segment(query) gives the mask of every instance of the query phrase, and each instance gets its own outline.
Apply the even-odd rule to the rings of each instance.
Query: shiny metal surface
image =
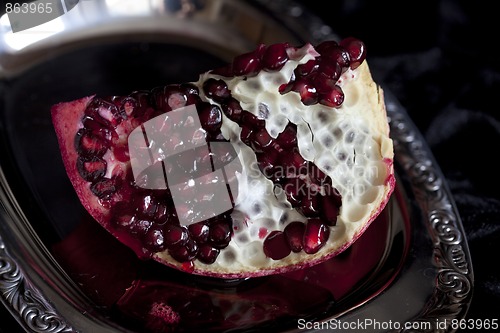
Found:
[[[337,37],[330,29],[300,6],[286,0],[260,1],[167,1],[105,0],[99,1],[82,1],[68,13],[40,29],[22,32],[23,38],[13,35],[4,17],[0,22],[0,202],[0,300],[27,332],[127,332],[124,328],[102,315],[64,272],[47,247],[53,235],[44,235],[44,225],[59,217],[52,213],[50,201],[34,189],[37,179],[30,178],[31,160],[22,154],[24,143],[16,133],[25,126],[37,124],[48,127],[46,115],[37,115],[28,125],[22,119],[29,113],[9,113],[11,98],[5,92],[12,92],[11,82],[23,76],[16,100],[20,100],[25,88],[35,86],[29,81],[40,72],[40,67],[61,55],[69,54],[109,43],[147,42],[153,45],[180,45],[184,48],[201,50],[223,61],[238,53],[251,49],[258,43],[268,43],[286,40],[293,43],[316,42]],[[403,241],[409,244],[409,251],[395,280],[386,286],[387,279],[376,279],[389,271],[383,264],[372,281],[380,281],[380,285],[369,286],[377,295],[354,307],[349,307],[334,315],[317,314],[317,321],[341,320],[351,322],[368,318],[381,322],[424,322],[434,324],[465,317],[472,294],[474,280],[471,261],[459,216],[439,169],[423,139],[396,98],[387,92],[386,99],[392,134],[395,144],[399,199],[394,203],[392,221],[393,243],[398,241],[395,236],[404,228],[404,219],[411,223],[411,231]],[[106,87],[105,76],[83,83],[59,82],[66,77],[59,73],[55,82],[66,87],[65,98],[85,93],[93,86]],[[453,331],[447,326],[430,331]],[[163,81],[162,72],[151,80]],[[59,228],[56,233],[63,235],[66,231]],[[176,73],[170,80],[187,73]],[[47,85],[54,82],[47,76]],[[128,80],[121,88],[128,89]],[[167,6],[178,2],[181,6]],[[391,330],[381,327],[378,331]]]

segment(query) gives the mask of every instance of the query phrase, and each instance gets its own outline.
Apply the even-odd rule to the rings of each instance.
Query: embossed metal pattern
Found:
[[[18,318],[22,321],[24,327],[33,332],[47,332],[54,333],[67,332],[77,332],[67,324],[65,319],[61,317],[40,292],[37,288],[30,283],[29,278],[26,277],[17,264],[8,253],[0,236],[0,292],[3,302],[13,313],[17,314]]]
[[[394,97],[387,95],[387,109],[390,120],[391,134],[395,144],[395,161],[411,182],[411,190],[415,197],[416,204],[425,220],[428,236],[433,242],[433,265],[437,272],[433,293],[429,297],[424,307],[412,320],[430,322],[436,319],[450,319],[465,317],[472,296],[473,284],[473,272],[465,235],[455,205],[438,166],[424,140],[405,112]],[[16,259],[20,254],[14,256],[4,239],[16,236],[0,229],[0,255],[0,300],[18,320],[26,330],[33,332],[77,332],[58,311],[23,271]],[[330,28],[300,6],[285,0],[258,0],[257,2],[274,13],[280,13],[283,23],[307,36],[312,43],[336,37]],[[193,15],[203,1],[183,1],[180,13],[184,16]],[[0,197],[5,198],[5,188],[0,186]],[[4,214],[0,209],[0,219],[10,217]],[[451,327],[434,331],[450,332]]]

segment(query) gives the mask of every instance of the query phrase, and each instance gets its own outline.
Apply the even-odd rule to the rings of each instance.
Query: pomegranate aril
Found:
[[[100,199],[108,199],[116,192],[119,187],[118,185],[117,187],[117,179],[115,178],[108,179],[103,177],[91,184],[90,188],[93,194],[97,196]]]
[[[309,75],[309,74],[313,73],[317,70],[319,65],[316,59],[312,59],[310,60],[304,64],[302,64],[298,65],[294,71],[295,76],[298,78]]]
[[[337,42],[332,40],[330,40],[322,42],[315,47],[315,50],[322,55],[329,50],[338,46],[338,44]]]
[[[106,138],[110,139],[112,134],[112,125],[108,122],[103,120],[99,115],[97,118],[89,116],[85,116],[82,120],[82,124],[87,131],[98,137]]]
[[[260,45],[255,51],[243,54],[238,56],[234,58],[232,65],[232,71],[235,76],[246,76],[251,77],[256,75],[262,68],[261,60],[263,53],[265,49],[265,45]]]
[[[339,207],[336,203],[334,198],[331,197],[331,195],[324,195],[326,196],[321,196],[322,207],[321,214],[322,218],[326,223],[327,225],[331,226],[335,226],[337,221],[337,218],[339,214]]]
[[[341,46],[348,51],[350,58],[350,68],[355,69],[365,60],[366,56],[366,51],[365,44],[360,40],[356,38],[352,37],[348,37],[339,42]]]
[[[207,242],[209,233],[209,227],[207,223],[208,222],[202,221],[204,222],[200,222],[189,225],[188,228],[190,238],[194,239],[197,243],[203,243]]]
[[[303,248],[303,241],[305,230],[305,224],[299,221],[294,221],[287,225],[284,230],[284,233],[289,246],[292,252],[299,253]]]
[[[313,81],[317,90],[320,95],[326,93],[330,92],[334,88],[338,81],[338,79],[340,75],[340,71],[339,70],[339,74],[324,72],[319,72],[314,76]],[[340,70],[340,66],[336,66],[338,67],[336,68]]]
[[[311,105],[316,104],[318,100],[318,96],[317,91],[313,83],[308,80],[304,78],[300,79],[299,79],[294,82],[292,90],[299,93],[301,100],[304,105]]]
[[[203,89],[207,97],[212,99],[218,103],[222,103],[231,96],[231,94],[225,81],[218,79],[211,78],[206,80],[203,85]]]
[[[152,225],[152,221],[145,219],[138,219],[134,218],[134,219],[130,225],[129,224],[129,229],[130,231],[133,235],[144,236],[148,231]]]
[[[166,249],[166,246],[162,229],[158,227],[151,227],[146,233],[143,238],[143,242],[146,249],[152,252],[158,252],[162,251]]]
[[[265,152],[259,153],[256,154],[259,168],[266,178],[276,181],[276,176],[280,177],[282,175],[276,175],[276,171],[277,171],[275,167],[279,157],[277,151],[274,149],[269,149]]]
[[[181,226],[172,224],[170,224],[165,227],[164,232],[164,239],[167,247],[172,248],[186,244],[189,237],[188,231],[186,227]]]
[[[328,78],[335,81],[336,82],[340,77],[342,73],[342,68],[340,64],[338,62],[334,61],[321,61],[318,68],[318,74],[320,73],[327,78]]]
[[[249,146],[251,146],[252,142],[252,138],[253,130],[249,125],[245,124],[241,126],[240,138],[242,142]]]
[[[328,239],[330,233],[330,229],[318,218],[308,219],[305,229],[303,239],[303,249],[305,253],[312,254],[317,253],[326,243]]]
[[[315,217],[319,216],[321,207],[320,204],[320,195],[308,193],[302,197],[302,199],[300,205],[300,209],[301,211],[304,215],[305,216],[309,218],[311,217]]]
[[[264,69],[272,71],[276,71],[282,68],[288,60],[287,48],[289,45],[285,43],[280,44],[274,44],[267,47],[263,55],[262,64]]]
[[[188,239],[186,243],[183,245],[177,246],[170,248],[169,249],[169,253],[176,261],[181,262],[185,262],[193,260],[196,256],[198,251],[198,246],[194,240]]]
[[[299,178],[291,178],[284,181],[282,187],[286,195],[287,199],[293,207],[298,207],[301,203],[302,198],[304,194],[305,189],[305,185],[304,181]]]
[[[288,123],[288,124],[283,131],[278,136],[276,140],[282,148],[286,149],[291,148],[293,148],[297,146],[297,134],[296,125],[292,123]]]
[[[297,148],[296,148],[287,154],[281,156],[280,162],[287,175],[292,176],[290,177],[296,176],[302,174],[307,174],[308,166],[307,167],[308,162],[304,159]]]
[[[123,119],[126,119],[132,116],[134,111],[138,106],[138,102],[132,97],[128,96],[121,98],[117,96],[115,96],[113,100],[114,103],[119,105],[119,109],[120,115]]]
[[[196,258],[202,262],[206,264],[210,264],[214,263],[218,256],[220,252],[220,250],[213,247],[207,244],[204,244],[199,246],[198,252]]]
[[[120,228],[125,230],[130,231],[131,229],[132,224],[135,223],[135,216],[132,214],[128,214],[124,212],[119,212],[114,214],[113,213],[111,220],[111,224],[113,227]]]
[[[133,204],[135,208],[136,206],[136,213],[137,211],[139,217],[149,218],[153,218],[156,214],[158,206],[156,200],[152,195],[148,194],[143,196],[139,196],[135,198]]]
[[[229,217],[221,217],[219,216],[210,222],[209,228],[209,237],[208,235],[209,242],[213,247],[218,249],[222,249],[228,246],[231,239],[231,226],[228,222]]]
[[[221,107],[225,115],[230,119],[234,121],[238,122],[241,118],[243,111],[239,101],[232,97],[222,102]]]
[[[294,81],[292,80],[288,83],[287,83],[280,85],[279,89],[278,89],[280,94],[283,94],[281,95],[288,93],[293,90],[294,85]]]
[[[257,129],[264,128],[265,126],[265,120],[259,118],[253,114],[247,111],[244,111],[241,120],[240,125],[245,126],[247,126],[252,129]]]
[[[102,157],[106,152],[110,146],[109,142],[102,137],[94,134],[87,130],[83,128],[80,129],[75,137],[75,147],[78,153],[82,156],[95,157],[93,156]]]
[[[273,142],[273,140],[265,128],[261,128],[261,129],[256,131],[252,133],[251,139],[252,147],[256,152],[260,152],[264,149],[270,147]]]
[[[93,182],[105,175],[107,167],[107,163],[100,157],[95,156],[90,158],[79,157],[77,161],[77,168],[80,175],[85,181]]]
[[[313,163],[309,163],[308,166],[308,174],[310,179],[314,184],[318,185],[322,185],[329,181],[330,180],[331,181],[330,177],[328,176],[320,169]]]
[[[187,95],[186,105],[190,105],[195,104],[201,101],[200,97],[199,96],[199,92],[198,87],[190,83],[184,83],[180,85],[180,89]]]
[[[334,202],[335,205],[339,207],[342,205],[342,197],[338,190],[339,189],[337,189],[331,185],[331,181],[329,177],[327,179],[328,183],[324,183],[323,187],[325,194],[325,196],[328,196],[332,202]]]
[[[89,104],[86,108],[85,113],[100,122],[106,123],[115,126],[120,123],[124,119],[120,115],[120,113],[116,105],[113,103],[104,99],[95,97]]]
[[[185,106],[187,102],[187,96],[184,89],[177,85],[169,85],[167,86],[154,88],[151,95],[155,105],[157,109],[161,112],[166,112],[180,108]]]
[[[326,106],[333,107],[340,107],[342,104],[344,100],[344,94],[340,86],[336,85],[335,85],[331,91],[325,93],[321,93],[319,97],[319,103]]]
[[[202,128],[211,133],[215,133],[219,131],[221,127],[222,123],[222,113],[220,109],[217,105],[213,105],[209,103],[203,102],[196,105]]]
[[[263,249],[266,256],[274,260],[279,260],[284,258],[290,254],[291,250],[285,235],[282,231],[273,231],[265,238],[263,245]]]
[[[334,45],[336,46],[331,46],[326,48],[322,51],[321,55],[323,61],[336,62],[341,67],[343,71],[347,69],[349,67],[350,63],[350,58],[349,54],[344,48],[339,45]]]

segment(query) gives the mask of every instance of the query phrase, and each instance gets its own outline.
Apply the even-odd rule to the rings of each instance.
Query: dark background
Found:
[[[395,94],[426,139],[446,179],[458,208],[468,241],[472,259],[475,282],[472,302],[467,318],[476,319],[500,319],[500,210],[500,179],[498,161],[500,138],[500,75],[499,56],[493,49],[499,40],[498,14],[486,1],[446,0],[402,1],[398,0],[333,0],[328,2],[331,7],[325,8],[326,1],[300,1],[318,15],[342,37],[351,35],[362,39],[367,46],[369,63],[374,70],[374,78]]]
[[[388,0],[344,0],[314,1],[300,1],[307,8],[317,14],[342,37],[351,35],[362,39],[367,45],[369,62],[374,71],[374,77],[397,97],[426,139],[446,179],[458,208],[469,244],[475,277],[474,294],[467,318],[476,319],[500,319],[500,266],[498,256],[500,252],[500,179],[496,160],[500,150],[500,111],[498,99],[500,95],[500,70],[495,49],[498,43],[500,29],[497,12],[490,7],[492,3],[481,0],[428,0],[414,1]],[[15,328],[8,328],[11,320],[0,306],[0,332],[15,333]]]

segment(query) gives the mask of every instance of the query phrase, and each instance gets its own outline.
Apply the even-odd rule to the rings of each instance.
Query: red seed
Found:
[[[208,240],[209,228],[207,222],[203,221],[201,222],[195,223],[188,226],[188,229],[190,238],[194,239],[197,243],[204,243]]]
[[[206,95],[210,98],[219,103],[223,102],[231,96],[231,94],[225,81],[218,79],[210,78],[203,83],[203,89]]]
[[[220,217],[216,217],[210,224],[209,228],[209,244],[215,248],[222,249],[228,246],[231,239],[231,226],[228,222],[227,218]]]
[[[296,125],[292,123],[289,123],[285,128],[282,133],[279,134],[276,140],[276,141],[281,147],[285,149],[292,148],[297,146],[297,132]]]
[[[330,107],[334,107],[336,108],[341,106],[344,100],[344,94],[340,86],[336,85],[335,86],[332,90],[328,91],[330,92],[320,94],[319,99],[319,103],[326,106]]]
[[[294,221],[289,224],[285,227],[284,232],[290,248],[294,253],[300,252],[303,248],[303,241],[305,230],[305,224],[298,221]]]
[[[308,80],[304,78],[302,78],[294,82],[292,90],[299,93],[300,95],[301,100],[304,105],[312,105],[317,103],[318,101],[318,96],[317,91],[313,83]]]
[[[237,122],[240,120],[243,112],[243,110],[239,102],[239,101],[234,98],[230,97],[232,98],[227,99],[222,103],[221,107],[225,115],[230,119]]]
[[[283,183],[282,187],[286,195],[287,199],[294,208],[300,206],[302,198],[307,190],[306,186],[303,180],[299,178],[289,178]]]
[[[304,251],[308,254],[313,254],[318,252],[326,243],[328,239],[330,233],[330,229],[318,218],[308,219],[306,226],[303,239],[303,247]]]
[[[303,77],[309,75],[317,70],[319,65],[317,61],[314,59],[310,60],[304,64],[302,64],[298,65],[294,71],[296,77],[298,78]]]
[[[75,147],[79,155],[94,157],[94,156],[101,157],[104,155],[110,146],[110,143],[106,139],[99,135],[92,133],[84,128],[80,129],[75,137]]]
[[[263,249],[266,256],[274,260],[279,260],[284,258],[290,254],[291,250],[287,240],[284,233],[281,231],[274,230],[268,235],[264,241],[263,245]]]
[[[86,159],[86,158],[79,157],[77,161],[77,168],[80,175],[84,180],[91,182],[95,181],[99,178],[103,177],[106,171],[107,167],[107,163],[103,159],[98,157],[94,157]]]
[[[182,263],[183,262],[187,262],[193,260],[196,256],[198,252],[198,246],[194,240],[188,239],[188,240],[185,245],[179,246],[174,247],[169,249],[169,254],[177,261]]]
[[[220,250],[212,247],[210,245],[204,244],[199,247],[199,249],[197,255],[197,259],[206,264],[210,264],[214,263],[218,256],[220,252]]]
[[[341,46],[348,51],[350,58],[350,68],[355,69],[365,60],[366,56],[366,51],[365,44],[360,40],[353,37],[347,37],[340,42],[340,46]]]
[[[265,128],[262,128],[252,133],[251,140],[253,150],[257,152],[261,152],[264,149],[270,147],[273,142],[273,140]]]
[[[186,243],[188,239],[188,232],[186,228],[182,226],[174,225],[167,225],[164,231],[164,236],[165,242],[167,247],[172,248],[186,244]]]
[[[166,249],[166,246],[163,234],[163,229],[162,231],[160,227],[156,226],[157,227],[152,227],[148,230],[144,236],[143,241],[143,243],[146,248],[147,249],[152,252],[158,252],[162,251]]]
[[[264,53],[262,61],[263,68],[267,70],[274,71],[280,70],[285,64],[288,60],[288,55],[286,51],[288,44],[284,43],[279,44],[274,44],[267,47]]]
[[[209,132],[214,133],[220,130],[222,123],[222,113],[220,109],[217,105],[213,105],[209,103],[202,102],[196,106],[201,124],[204,129]]]
[[[265,49],[265,45],[261,44],[255,51],[243,54],[238,56],[234,58],[232,65],[232,71],[235,76],[250,76],[248,77],[254,76],[258,74],[262,68],[261,60],[263,53]]]
[[[316,193],[310,193],[310,191],[308,191],[302,198],[301,200],[300,207],[301,212],[307,217],[315,217],[319,216],[321,208],[321,200],[318,200],[320,196]]]
[[[348,68],[350,64],[350,57],[348,52],[344,48],[339,45],[335,45],[337,46],[332,46],[327,48],[326,47],[322,54],[321,52],[322,60],[322,61],[337,62],[343,69],[344,70]]]

